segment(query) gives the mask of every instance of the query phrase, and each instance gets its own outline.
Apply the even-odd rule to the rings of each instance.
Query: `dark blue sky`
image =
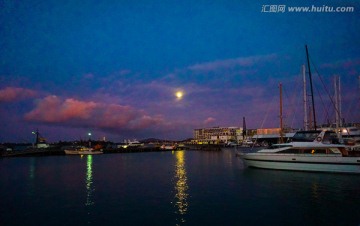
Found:
[[[153,137],[179,139],[191,137],[194,128],[214,126],[241,126],[243,115],[247,118],[247,128],[278,127],[278,83],[284,83],[286,124],[293,127],[301,127],[303,118],[300,67],[306,62],[304,45],[308,44],[312,63],[321,76],[329,94],[333,94],[332,78],[336,74],[341,76],[343,101],[343,115],[347,121],[360,121],[360,95],[358,77],[360,73],[360,3],[355,1],[180,1],[13,1],[0,0],[0,141],[31,141],[31,131],[37,128],[52,141],[85,138],[88,130],[97,138],[105,136],[113,140]],[[313,80],[321,97],[317,94],[318,121],[322,123],[334,119],[334,114],[329,105],[329,98],[316,74]],[[292,13],[287,11],[287,7],[313,7],[311,6],[354,7],[354,12],[340,13],[315,12],[311,13]],[[264,5],[286,5],[286,11],[277,13],[261,12]],[[174,94],[180,90],[184,92],[183,98],[178,100]]]

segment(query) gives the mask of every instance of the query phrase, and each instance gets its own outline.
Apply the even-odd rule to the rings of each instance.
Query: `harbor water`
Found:
[[[360,175],[294,172],[245,168],[242,160],[235,156],[235,149],[231,148],[220,151],[195,151],[191,150],[181,151],[131,153],[78,156],[21,157],[0,159],[0,225],[134,225],[343,225],[360,226]]]

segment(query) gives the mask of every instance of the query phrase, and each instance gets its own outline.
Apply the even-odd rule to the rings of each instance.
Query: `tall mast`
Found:
[[[282,85],[280,82],[279,86],[280,96],[280,143],[283,143],[283,122],[282,107]]]
[[[313,117],[314,125],[314,130],[318,129],[317,128],[316,123],[316,114],[315,109],[314,96],[313,92],[312,77],[310,63],[308,51],[307,45],[305,45],[307,60],[308,67],[309,73],[309,78],[311,90],[312,104]]]
[[[243,117],[243,131],[242,136],[243,134],[243,140],[245,140],[246,132],[246,126],[245,117]]]
[[[339,99],[339,92],[338,81],[338,77],[336,74],[334,77],[334,90],[335,94],[334,92],[335,97],[334,95],[335,103],[335,117],[336,115],[335,119],[336,127],[338,129],[340,125],[340,116]]]
[[[340,77],[337,75],[335,75],[334,78],[334,85],[335,95],[334,100],[335,98],[335,111],[336,115],[335,119],[336,125],[337,128],[342,126],[342,120],[341,103],[341,92],[340,81]]]
[[[334,90],[335,94],[334,92],[335,97],[334,95],[335,103],[335,117],[336,129],[340,128],[339,127],[339,102],[338,104],[339,99],[338,92],[337,81],[337,77],[335,74],[334,79]]]
[[[309,119],[308,123],[309,121],[309,128],[312,128],[313,126],[312,117],[311,113],[312,111],[311,106],[308,106],[309,110],[308,112],[309,116],[308,114]]]
[[[305,65],[302,65],[303,82],[303,93],[304,109],[304,129],[307,130],[309,129],[309,127],[307,115],[308,114],[307,111],[307,100],[306,83],[306,69]]]
[[[338,78],[338,87],[339,103],[339,126],[342,127],[343,125],[342,120],[343,122],[342,117],[342,105],[341,90],[341,86],[340,75]]]

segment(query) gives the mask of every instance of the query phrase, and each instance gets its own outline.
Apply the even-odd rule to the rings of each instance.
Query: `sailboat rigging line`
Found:
[[[291,97],[290,97],[289,93],[286,88],[287,87],[283,87],[284,96],[289,100],[290,104],[291,105],[285,108],[288,109],[284,117],[285,118],[291,119],[292,120],[287,120],[288,123],[290,128],[293,128],[295,122],[296,114],[297,107],[300,106],[300,103],[302,100],[296,97],[299,97],[298,92],[298,91],[300,88],[302,82],[300,81],[303,79],[297,76],[295,78],[295,85],[291,85],[290,87],[292,87],[291,90],[294,91]],[[301,89],[300,92],[302,91]]]
[[[292,120],[291,118],[290,128],[293,128],[294,119],[295,119],[296,106],[298,106],[295,102],[296,93],[295,91],[291,98],[288,95],[288,93],[284,86],[283,88],[283,92],[285,97],[286,98],[290,100],[290,105],[289,109],[283,118],[290,118],[291,115]],[[296,90],[297,90],[297,88],[293,89]]]
[[[346,110],[344,115],[345,115],[349,118],[357,118],[355,117],[359,114],[357,113],[360,112],[360,107],[359,109],[360,103],[360,98],[351,98],[351,100],[350,104],[346,105],[347,106],[347,110]]]
[[[317,69],[314,63],[312,62],[310,63],[312,63],[317,74],[324,88],[324,89],[326,92],[333,106],[336,113],[337,114],[339,114],[339,109],[337,109],[337,108],[332,97],[331,96],[328,89],[326,87],[321,75],[320,74]]]
[[[261,124],[260,128],[263,129],[264,124],[267,119],[269,111],[270,111],[270,107],[273,106],[273,102],[275,97],[276,97],[276,95],[272,95],[272,97],[271,101],[269,101],[267,106],[267,110],[265,114],[265,116]],[[257,143],[258,136],[257,135],[254,143],[254,144]]]
[[[319,90],[316,85],[315,87],[316,91],[319,97],[324,110],[324,121],[326,121],[330,119],[329,110],[329,108],[332,106],[326,105],[325,104],[325,103]]]
[[[358,78],[359,82],[359,86],[354,90],[355,95],[359,96],[356,98],[351,98],[350,104],[344,105],[347,106],[345,113],[346,114],[342,114],[347,116],[347,118],[355,118],[359,115],[360,109],[360,75]],[[346,99],[346,98],[347,97],[343,98]]]
[[[329,108],[331,108],[331,104],[329,107],[329,105],[325,105],[325,103],[323,99],[320,91],[318,87],[319,86],[315,86],[314,85],[317,96],[321,99],[320,100],[322,106],[322,109],[324,109],[323,114],[321,118],[325,119],[323,123],[327,123],[325,122],[330,119]]]

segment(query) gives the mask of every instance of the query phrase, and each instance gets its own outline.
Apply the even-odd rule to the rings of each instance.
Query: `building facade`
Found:
[[[233,142],[238,142],[242,140],[243,128],[239,127],[212,127],[210,128],[195,129],[194,132],[194,141],[197,143],[211,144]]]

